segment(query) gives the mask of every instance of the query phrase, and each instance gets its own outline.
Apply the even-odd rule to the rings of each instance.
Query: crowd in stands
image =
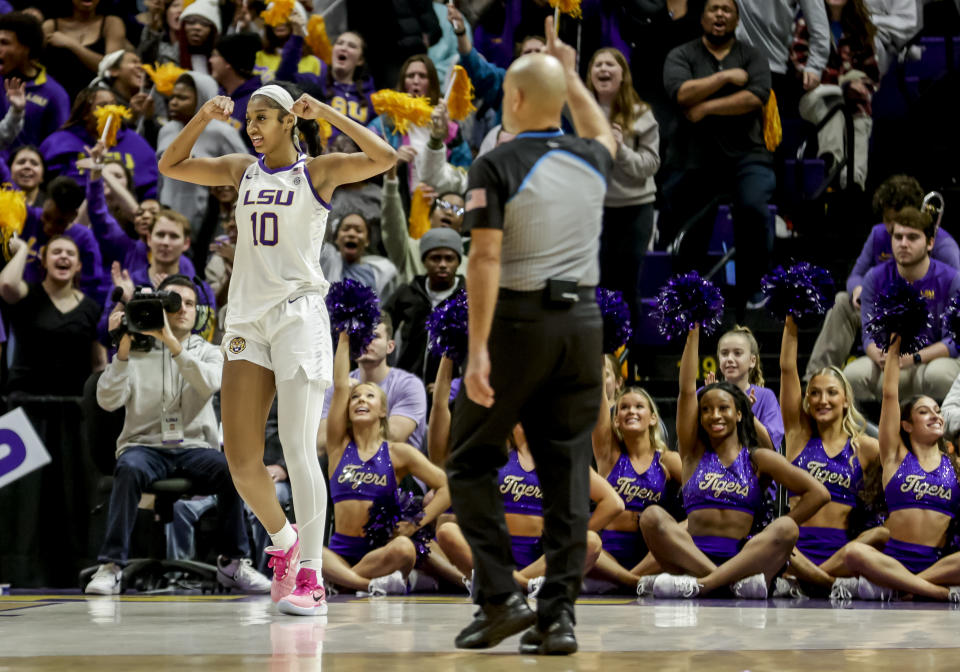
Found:
[[[82,396],[89,378],[101,372],[96,397],[104,410],[125,408],[107,524],[96,582],[102,592],[117,592],[139,497],[152,480],[176,473],[180,462],[205,459],[207,497],[180,501],[167,533],[171,557],[193,555],[192,524],[214,505],[222,518],[217,542],[222,583],[253,591],[265,591],[265,534],[231,486],[217,426],[220,349],[237,237],[236,186],[202,187],[159,176],[158,159],[203,103],[220,94],[234,100],[232,119],[211,122],[194,147],[195,158],[255,152],[245,127],[249,96],[267,81],[311,95],[377,132],[397,150],[398,163],[380,177],[337,189],[319,264],[327,280],[353,279],[376,291],[384,317],[369,348],[350,366],[353,384],[373,383],[383,391],[384,438],[416,449],[394,465],[393,482],[420,493],[440,489],[450,404],[459,384],[457,366],[429,352],[425,324],[432,309],[464,288],[471,241],[463,228],[470,163],[515,137],[501,122],[504,72],[516,57],[546,50],[542,20],[554,11],[546,0],[507,0],[491,3],[396,0],[390,3],[297,0],[286,22],[268,26],[260,14],[274,5],[257,0],[0,0],[0,178],[24,194],[28,214],[22,232],[5,243],[0,289],[5,364],[3,388],[12,408],[23,395]],[[805,372],[797,372],[796,327],[784,330],[780,398],[764,385],[758,343],[748,328],[733,329],[718,345],[719,376],[739,418],[708,394],[697,404],[697,334],[690,333],[680,371],[679,425],[669,431],[649,393],[620,378],[621,361],[605,359],[604,403],[594,437],[597,474],[588,556],[590,575],[612,585],[653,592],[653,576],[665,571],[699,578],[656,589],[663,595],[691,595],[733,585],[737,594],[753,596],[752,574],[774,575],[800,539],[806,558],[791,560],[792,584],[834,589],[836,578],[867,575],[874,584],[946,600],[940,578],[907,578],[877,558],[886,536],[847,529],[853,501],[824,490],[813,471],[753,454],[753,446],[778,449],[795,465],[811,440],[835,463],[840,449],[866,473],[879,465],[886,483],[906,452],[930,467],[926,448],[943,442],[915,413],[934,414],[948,440],[960,432],[960,368],[957,345],[942,329],[940,315],[960,289],[960,250],[925,205],[923,187],[910,175],[868,176],[872,99],[885,73],[921,29],[923,2],[887,0],[662,0],[651,2],[582,1],[582,19],[561,16],[560,35],[579,48],[579,71],[611,123],[618,144],[603,209],[600,285],[622,292],[637,325],[644,312],[640,279],[649,250],[668,251],[674,271],[710,271],[717,259],[710,245],[719,204],[732,209],[737,283],[726,289],[729,311],[739,322],[762,302],[757,290],[772,252],[775,196],[781,159],[769,137],[778,117],[816,124],[817,151],[838,190],[872,188],[876,224],[820,332]],[[719,490],[688,508],[694,538],[681,531],[682,507],[670,505],[705,455],[728,455],[751,498],[772,481],[791,489],[791,522],[781,517],[740,544],[759,520],[763,501],[720,502]],[[915,355],[895,357],[862,329],[878,292],[898,276],[920,288],[932,309],[930,344]],[[343,540],[363,533],[352,516],[330,541],[342,560],[326,561],[331,582],[347,588],[396,591],[396,582],[370,582],[400,570],[405,585],[416,586],[413,547],[398,542],[374,562]],[[116,339],[125,303],[141,288],[167,289],[182,296],[181,308],[144,348],[128,335]],[[471,559],[455,523],[436,511],[438,527],[427,572],[445,584],[469,583]],[[375,109],[370,95],[384,88],[426,98],[433,110],[429,123],[401,128]],[[342,417],[330,427],[327,412],[344,413],[336,385],[328,391],[317,454],[335,477],[348,457]],[[459,64],[473,81],[475,111],[463,121],[452,121],[445,102],[446,82]],[[301,121],[298,136],[307,153],[360,151],[348,136]],[[518,486],[507,524],[520,540],[539,537],[532,486]],[[804,530],[837,529],[856,542],[849,553],[816,554]],[[536,477],[521,427],[517,427],[508,464],[513,484]],[[108,148],[98,133],[98,108],[122,104],[130,112]],[[518,542],[518,578],[535,590],[540,546]],[[291,496],[276,435],[264,461],[286,502]],[[311,47],[308,23],[323,14],[332,49],[327,61]],[[856,404],[882,401],[879,440],[868,437]],[[908,540],[939,549],[946,534],[941,518],[928,517],[929,530]],[[164,447],[166,431],[179,432],[180,442],[160,462],[141,453],[141,446]],[[888,500],[894,540],[915,521]],[[698,510],[722,505],[740,513],[721,521]],[[145,69],[176,68],[170,81],[155,80]],[[731,421],[737,450],[717,438]],[[723,568],[725,559],[744,554],[735,576]],[[853,184],[833,168],[852,160]],[[707,398],[718,427],[704,419]],[[642,355],[640,345],[627,344],[631,359]],[[680,458],[664,437],[677,436]],[[895,396],[912,400],[904,411]]]

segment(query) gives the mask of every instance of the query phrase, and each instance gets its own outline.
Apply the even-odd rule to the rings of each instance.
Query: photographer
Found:
[[[224,455],[219,450],[217,423],[211,400],[221,383],[222,354],[219,349],[192,332],[197,322],[197,289],[190,279],[181,275],[168,276],[157,288],[178,294],[182,305],[174,312],[161,311],[164,327],[142,333],[156,340],[147,351],[133,351],[130,332],[120,338],[116,355],[98,382],[97,401],[105,410],[127,409],[123,429],[117,443],[117,462],[109,506],[106,535],[99,557],[100,567],[84,591],[91,594],[118,594],[122,568],[126,562],[137,508],[143,490],[156,480],[174,477],[190,478],[199,493],[217,494],[220,517],[218,540],[218,579],[223,585],[249,592],[267,592],[271,582],[252,568],[241,500],[233,485]],[[119,303],[108,319],[111,331],[123,328],[125,307]]]

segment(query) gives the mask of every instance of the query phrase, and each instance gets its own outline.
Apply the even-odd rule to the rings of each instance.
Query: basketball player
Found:
[[[158,167],[166,177],[208,186],[235,185],[239,192],[235,216],[239,232],[224,335],[225,355],[221,403],[226,456],[236,488],[271,536],[272,597],[282,613],[301,615],[325,614],[327,606],[320,576],[327,493],[315,450],[325,387],[332,382],[332,345],[324,298],[328,286],[318,262],[332,195],[339,184],[362,181],[385,171],[397,161],[394,150],[369,130],[306,94],[294,102],[290,93],[279,85],[267,85],[255,91],[246,110],[246,130],[260,159],[242,153],[215,158],[190,158],[191,148],[211,120],[229,121],[233,106],[231,99],[220,95],[206,102],[163,154]],[[279,430],[299,523],[299,532],[289,524],[276,498],[273,482],[262,461],[265,423],[276,391],[278,395]],[[297,119],[324,119],[355,141],[362,151],[355,154],[331,154],[313,158],[300,153],[296,127]]]

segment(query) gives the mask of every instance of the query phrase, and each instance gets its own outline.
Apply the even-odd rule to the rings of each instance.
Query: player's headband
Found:
[[[277,103],[288,113],[292,113],[294,101],[290,93],[278,85],[271,84],[258,88],[251,96],[263,96],[269,98]]]

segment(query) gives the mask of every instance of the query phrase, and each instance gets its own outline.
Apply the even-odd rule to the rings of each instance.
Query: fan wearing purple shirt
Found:
[[[914,355],[900,355],[900,396],[907,397],[923,394],[939,401],[943,399],[960,372],[957,345],[951,337],[943,333],[941,317],[950,299],[960,291],[960,275],[954,268],[929,257],[934,244],[935,227],[929,215],[908,205],[893,217],[893,259],[870,270],[864,278],[861,300],[863,316],[872,316],[874,302],[878,294],[899,276],[919,290],[927,301],[932,327],[928,328],[929,344]],[[863,339],[866,355],[851,362],[844,370],[857,400],[880,398],[885,353],[863,332]]]
[[[44,38],[40,22],[34,16],[21,12],[0,15],[0,79],[16,78],[26,83],[27,102],[21,113],[23,117],[23,128],[11,144],[11,149],[24,145],[38,145],[44,138],[53,133],[64,123],[70,113],[70,101],[64,88],[47,74],[45,68],[36,61],[42,51]],[[6,115],[10,105],[4,90],[0,85],[0,118]]]
[[[779,449],[784,436],[784,427],[779,403],[773,390],[765,387],[758,344],[751,330],[744,326],[737,326],[725,333],[718,342],[717,357],[721,379],[731,383],[741,389],[751,402],[751,410],[767,431],[775,449]],[[715,382],[708,376],[706,383]]]
[[[427,396],[423,382],[413,374],[398,368],[388,366],[385,359],[396,348],[393,339],[393,325],[388,314],[383,313],[381,323],[376,327],[374,339],[356,362],[359,367],[350,374],[351,379],[360,382],[373,382],[380,386],[386,394],[388,406],[389,441],[406,443],[426,453],[425,441],[427,408]],[[318,443],[326,437],[326,419],[334,388],[328,388],[324,403],[323,418],[318,435]]]
[[[873,227],[846,282],[846,290],[837,294],[834,305],[826,315],[822,329],[814,345],[803,380],[808,381],[818,371],[831,366],[842,368],[861,328],[861,296],[865,276],[871,269],[893,258],[892,240],[893,222],[897,212],[908,206],[921,210],[925,193],[916,178],[905,175],[894,175],[883,182],[873,195],[873,207],[875,214],[882,217],[882,222]],[[960,249],[952,236],[937,226],[930,257],[960,271]]]
[[[78,210],[84,199],[84,190],[70,177],[60,177],[51,181],[47,189],[48,196],[42,207],[28,207],[26,220],[20,236],[30,248],[23,278],[26,283],[40,282],[42,278],[41,249],[52,237],[64,235],[72,239],[78,248],[81,267],[79,274],[80,288],[85,295],[102,305],[105,298],[100,288],[101,254],[93,232],[76,222]]]
[[[65,175],[73,178],[82,186],[86,186],[87,174],[77,166],[77,161],[86,157],[85,147],[91,147],[96,143],[98,136],[95,110],[101,106],[117,104],[115,94],[109,89],[98,89],[86,88],[78,94],[69,118],[62,129],[45,138],[39,148],[46,162],[48,175],[52,176]],[[156,197],[158,173],[155,151],[143,138],[130,128],[121,128],[117,134],[117,143],[105,152],[104,159],[116,159],[133,173],[136,196],[141,200]]]
[[[319,74],[296,71],[303,49],[304,38],[295,34],[284,44],[281,62],[275,74],[276,79],[293,81],[346,116],[364,125],[369,124],[375,115],[370,97],[375,89],[373,80],[367,72],[365,58],[366,42],[360,34],[352,31],[346,31],[338,36],[332,47],[332,65],[321,61]],[[341,132],[334,128],[328,143]]]

